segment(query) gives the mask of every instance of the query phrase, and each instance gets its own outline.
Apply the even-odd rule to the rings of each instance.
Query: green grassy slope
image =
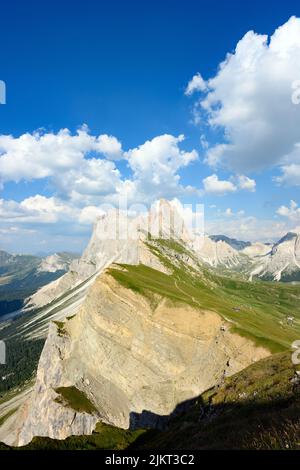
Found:
[[[69,407],[73,410],[77,412],[84,412],[90,414],[98,411],[93,404],[86,396],[84,393],[73,386],[68,387],[60,387],[54,390],[60,395],[56,399],[57,402],[64,405],[64,406]]]
[[[290,353],[280,353],[260,361],[228,379],[222,387],[214,387],[195,400],[189,411],[173,419],[170,423],[168,430],[163,432],[149,431],[139,438],[132,447],[136,449],[290,449],[300,449],[300,377],[296,376],[295,369],[291,361]]]
[[[237,276],[226,277],[219,274],[202,266],[189,267],[182,261],[174,257],[180,254],[192,258],[193,254],[188,252],[185,247],[174,241],[164,240],[149,244],[152,250],[168,268],[172,270],[172,274],[168,275],[143,265],[122,265],[118,267],[109,269],[109,273],[123,285],[149,298],[153,303],[154,308],[159,297],[165,297],[176,303],[185,303],[198,308],[215,311],[232,324],[232,330],[252,339],[258,344],[269,348],[271,352],[278,352],[288,349],[293,341],[300,338],[300,314],[299,310],[300,298],[300,284],[296,285],[282,284],[259,281],[248,282]],[[292,314],[295,318],[291,325],[287,319]]]

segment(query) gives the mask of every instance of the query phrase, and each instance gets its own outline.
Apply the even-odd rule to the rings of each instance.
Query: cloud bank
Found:
[[[52,188],[53,196],[49,197],[39,194],[27,198],[20,202],[0,199],[0,214],[2,222],[35,223],[49,224],[57,222],[61,219],[68,220],[77,220],[81,223],[91,223],[99,212],[98,205],[107,203],[114,204],[121,198],[126,198],[129,204],[138,202],[149,203],[160,197],[170,198],[192,192],[196,193],[198,189],[181,185],[179,171],[190,164],[198,158],[197,150],[185,151],[179,147],[184,140],[183,134],[177,137],[167,134],[159,136],[125,152],[117,138],[106,134],[95,136],[90,134],[87,127],[83,125],[74,136],[68,129],[63,129],[56,133],[45,133],[41,132],[27,133],[16,138],[10,135],[0,135],[0,182],[2,186],[8,182],[32,182],[43,179]],[[115,162],[122,159],[126,161],[131,175],[124,179]]]
[[[278,28],[271,37],[250,31],[238,42],[233,53],[228,54],[219,67],[217,74],[206,81],[199,75],[194,76],[187,86],[186,94],[190,95],[197,91],[202,93],[195,103],[195,111],[199,122],[205,122],[210,128],[223,132],[223,140],[211,145],[206,153],[206,162],[214,168],[221,166],[239,173],[261,170],[278,166],[281,170],[281,175],[276,179],[279,184],[300,185],[300,104],[298,99],[300,87],[300,19],[292,16],[286,23]]]

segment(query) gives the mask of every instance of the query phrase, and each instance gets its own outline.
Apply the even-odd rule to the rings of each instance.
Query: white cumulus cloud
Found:
[[[254,192],[256,188],[256,181],[244,175],[238,175],[237,178],[237,185],[239,189],[246,190],[252,192]]]
[[[86,206],[80,211],[79,218],[79,222],[83,224],[93,224],[99,216],[103,215],[105,212],[100,208],[96,206]]]
[[[216,174],[212,174],[214,175],[209,176],[204,179],[203,178],[203,183],[204,189],[206,193],[213,193],[218,195],[222,195],[226,193],[234,192],[238,189],[237,188],[231,181],[223,180],[219,180],[218,176]]]
[[[207,87],[207,85],[205,81],[202,77],[200,73],[196,73],[192,78],[188,83],[188,84],[185,90],[185,94],[187,95],[191,95],[195,92],[200,91],[205,91]]]
[[[70,224],[70,231],[77,224],[87,225],[92,224],[96,217],[103,213],[102,205],[124,203],[126,199],[128,204],[139,203],[148,204],[161,197],[171,198],[192,192],[196,193],[196,189],[189,186],[183,186],[180,182],[180,171],[199,157],[195,150],[188,152],[180,148],[185,136],[160,135],[124,153],[117,138],[103,134],[99,136],[90,135],[87,127],[83,125],[74,136],[68,129],[62,129],[57,134],[38,132],[24,134],[16,138],[10,135],[0,135],[0,183],[4,185],[11,180],[17,183],[21,181],[32,182],[43,179],[53,193],[51,197],[39,194],[28,197],[20,202],[12,200],[0,199],[1,229],[7,230],[10,224],[16,224],[40,226],[58,224],[59,230],[66,230],[66,224]],[[117,167],[116,159],[125,159],[131,173],[125,178]]]
[[[222,227],[221,233],[229,237],[235,238],[239,240],[250,241],[274,242],[286,234],[288,228],[285,222],[275,221],[271,218],[264,219],[260,219],[254,216],[247,216],[242,210],[235,213],[229,208],[222,214],[218,214],[218,216],[205,221],[205,230],[210,234],[220,234],[220,227]]]
[[[292,184],[300,184],[300,106],[292,99],[295,92],[295,82],[300,79],[300,18],[292,17],[277,29],[270,38],[266,35],[249,31],[237,44],[233,53],[228,54],[219,67],[217,74],[206,82],[207,91],[203,87],[201,96],[197,103],[209,126],[214,129],[224,130],[224,140],[208,148],[206,156],[207,162],[212,166],[221,165],[240,173],[247,171],[269,168],[275,165],[283,166],[283,176],[277,181]]]
[[[20,203],[13,200],[0,199],[0,214],[1,222],[8,222],[34,224],[50,224],[58,222],[60,220],[67,220],[65,219],[74,217],[74,208],[54,197],[47,197],[37,194],[37,195],[27,198],[20,202]]]
[[[194,150],[187,152],[180,149],[179,145],[184,139],[183,134],[177,137],[166,134],[154,138],[137,147],[126,152],[125,155],[133,172],[133,183],[137,196],[138,201],[141,197],[147,201],[151,197],[155,196],[156,199],[165,195],[169,198],[173,198],[186,191],[192,190],[192,188],[183,188],[180,184],[180,177],[178,173],[180,169],[187,166],[198,158],[198,153]]]
[[[295,223],[299,223],[300,221],[300,208],[299,208],[297,203],[293,200],[291,200],[290,203],[289,207],[283,205],[278,208],[277,210],[277,214],[283,217],[285,217]]]
[[[0,135],[0,183],[4,183],[8,181],[13,181],[18,182],[22,180],[30,181],[47,177],[55,177],[73,169],[81,167],[86,161],[85,156],[91,152],[98,156],[106,156],[110,158],[119,156],[121,151],[121,145],[115,137],[105,135],[95,136],[90,135],[86,126],[84,126],[74,135],[67,129],[62,129],[57,134],[53,133],[45,133],[37,132],[24,134],[17,138],[10,135]]]
[[[108,136],[107,134],[104,134],[97,137],[96,142],[95,148],[101,153],[103,153],[108,159],[117,160],[121,158],[122,158],[122,146],[121,144],[116,137],[112,136]]]

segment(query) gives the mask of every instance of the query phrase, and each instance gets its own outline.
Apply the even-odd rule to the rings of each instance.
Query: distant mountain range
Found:
[[[133,245],[122,240],[112,240],[99,236],[99,226],[106,234],[114,225],[114,213],[107,215],[96,225],[90,241],[81,258],[74,254],[60,253],[41,258],[23,255],[9,255],[9,264],[12,268],[19,263],[30,272],[29,276],[22,276],[18,273],[17,278],[18,288],[29,284],[33,294],[29,302],[38,307],[46,304],[66,291],[94,276],[115,260],[128,260],[128,256],[134,259],[136,254],[133,250]],[[257,242],[242,241],[223,235],[204,235],[200,241],[190,240],[188,232],[185,232],[183,236],[185,244],[197,254],[199,260],[222,273],[237,273],[250,281],[256,278],[260,278],[264,280],[289,282],[294,281],[300,281],[300,237],[299,233],[289,232],[274,244]],[[66,273],[58,283],[49,282],[60,277]],[[167,216],[165,229],[166,233],[169,231]],[[72,270],[68,269],[72,261]],[[1,269],[1,256],[0,258],[0,271]],[[118,214],[119,218],[124,216]],[[136,222],[132,221],[134,227]]]
[[[33,294],[33,302],[38,306],[42,305],[65,290],[66,284],[71,287],[93,274],[110,260],[111,256],[115,256],[116,245],[109,241],[105,243],[101,242],[99,248],[99,241],[94,233],[88,246],[78,265],[78,254],[63,252],[48,255],[43,257],[30,255],[10,254],[4,251],[0,251],[0,316],[18,309],[22,307],[25,299]],[[205,235],[197,250],[197,254],[202,262],[223,272],[237,272],[250,280],[260,278],[264,280],[289,282],[294,281],[300,281],[300,237],[298,233],[290,232],[274,244],[266,243],[243,241],[223,235]],[[52,285],[51,282],[57,279],[69,271],[70,265],[74,261],[73,268],[62,283]],[[192,243],[189,248],[193,248]]]
[[[230,238],[224,235],[211,235],[210,238],[211,239],[216,242],[221,241],[225,242],[233,248],[238,251],[243,249],[247,247],[247,246],[251,246],[251,242],[247,242],[234,239],[235,238]]]
[[[56,279],[64,274],[69,268],[72,261],[76,259],[78,255],[71,253],[58,253],[44,257],[30,255],[12,254],[5,251],[0,251],[0,316],[23,307],[24,299],[31,295],[42,286]]]
[[[274,244],[243,242],[220,235],[208,237],[215,243],[214,250],[215,256],[211,256],[208,262],[214,265],[225,265],[231,269],[242,270],[246,276],[247,274],[250,280],[256,277],[266,280],[287,282],[290,281],[300,281],[300,237],[299,233],[293,232],[289,232]]]

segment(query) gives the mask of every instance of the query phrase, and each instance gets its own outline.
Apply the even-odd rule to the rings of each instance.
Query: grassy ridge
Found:
[[[164,240],[149,245],[154,253],[173,273],[168,275],[143,265],[120,265],[121,269],[115,268],[109,269],[109,273],[125,287],[132,289],[150,299],[155,307],[157,300],[157,296],[166,297],[175,303],[183,303],[202,309],[215,311],[232,323],[232,329],[241,335],[251,338],[258,344],[267,347],[273,352],[278,352],[289,348],[293,341],[300,338],[300,315],[299,311],[300,295],[300,285],[293,285],[256,281],[249,282],[238,277],[232,278],[220,275],[202,266],[198,269],[187,266],[181,259],[174,261],[174,256],[181,254],[188,256],[189,252],[177,242]],[[292,314],[296,319],[290,325],[286,318]],[[190,253],[191,259],[194,254]]]
[[[165,432],[149,431],[138,439],[131,448],[138,449],[207,449],[211,450],[220,449],[241,449],[260,450],[291,449],[300,450],[300,380],[297,376],[289,353],[280,353],[258,362],[250,366],[239,373],[227,379],[222,387],[217,386],[209,390],[196,399],[188,411],[170,421],[169,428]]]

